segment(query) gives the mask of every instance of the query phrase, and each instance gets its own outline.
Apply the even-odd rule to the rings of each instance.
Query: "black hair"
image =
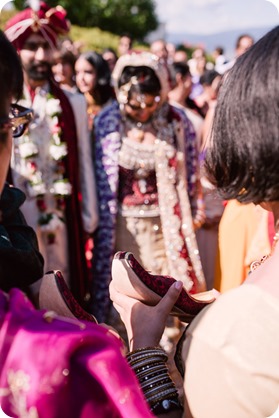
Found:
[[[172,69],[172,73],[175,74],[173,75],[180,74],[184,77],[190,75],[191,75],[190,70],[188,64],[187,64],[183,62],[175,62],[171,65]]]
[[[215,70],[205,70],[205,72],[201,75],[200,80],[201,85],[210,86],[216,77],[220,76],[220,74]]]
[[[75,63],[77,59],[77,58],[73,52],[65,48],[63,48],[56,54],[55,55],[55,59],[60,61],[65,64],[69,64],[74,72],[75,72]]]
[[[20,60],[18,55],[14,47],[7,38],[4,33],[0,29],[0,115],[1,123],[8,118],[7,110],[7,106],[9,102],[10,98],[12,98],[17,101],[21,98],[23,90],[23,73]],[[4,132],[0,131],[0,143],[5,144],[8,138],[8,133],[4,129]]]
[[[136,67],[130,66],[124,67],[124,69],[119,80],[118,87],[128,83],[134,75],[138,80],[138,84],[132,85],[129,93],[129,97],[133,92],[145,94],[149,94],[155,96],[160,94],[161,89],[161,85],[159,80],[153,69],[145,66],[140,66]]]
[[[181,74],[183,78],[184,77],[189,76],[191,77],[191,74],[190,69],[188,64],[184,62],[174,62],[170,67],[171,73],[174,78],[173,82],[175,86],[175,77],[177,74]],[[192,109],[204,118],[205,116],[200,107],[196,104],[194,100],[193,100],[189,97],[187,97],[185,103],[188,108]]]
[[[94,51],[90,51],[82,54],[78,57],[85,60],[95,69],[96,73],[96,84],[93,92],[92,93],[94,99],[97,103],[101,105],[107,102],[109,99],[114,97],[113,90],[111,86],[111,73],[107,62],[102,56],[102,55]]]
[[[219,53],[221,55],[225,54],[224,53],[224,48],[223,47],[217,46],[215,49],[215,51]]]
[[[117,54],[115,50],[116,49],[114,49],[110,47],[106,47],[108,48],[104,48],[102,51],[102,56],[107,52],[109,52],[113,54],[115,58],[116,61],[118,58]]]
[[[1,98],[0,102],[2,103],[5,98],[9,96],[13,96],[15,100],[19,100],[21,98],[23,90],[23,74],[20,59],[14,47],[7,38],[4,33],[0,29],[0,90]]]
[[[120,40],[120,39],[124,37],[129,39],[130,40],[129,47],[131,50],[133,43],[133,38],[130,33],[126,32],[122,32],[119,37],[119,42]]]
[[[220,90],[213,125],[210,144],[206,159],[206,167],[210,179],[217,187],[224,198],[228,199],[235,198],[241,202],[252,202],[256,203],[279,200],[279,92],[279,26],[277,26],[241,56],[237,60],[233,67],[224,78]]]
[[[110,66],[109,61],[111,61],[109,58],[109,60],[105,58],[104,55],[107,53],[109,53],[113,55],[112,62],[113,60],[113,67],[114,67],[118,59],[118,56],[116,52],[113,48],[108,47],[108,48],[103,49],[102,52],[102,56],[107,62],[110,68]]]

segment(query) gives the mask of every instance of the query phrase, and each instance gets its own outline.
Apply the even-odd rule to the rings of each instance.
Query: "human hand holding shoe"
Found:
[[[125,295],[117,291],[112,280],[110,287],[110,296],[116,309],[119,313],[123,322],[124,322],[127,332],[130,348],[131,351],[139,348],[158,345],[165,327],[166,320],[178,298],[183,286],[182,282],[178,281],[173,284],[163,298],[154,306],[149,306],[135,299]]]

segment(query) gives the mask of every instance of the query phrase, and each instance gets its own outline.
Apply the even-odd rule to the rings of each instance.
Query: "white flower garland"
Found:
[[[32,136],[27,133],[23,136],[19,144],[18,148],[21,158],[27,161],[26,167],[27,187],[28,195],[37,199],[37,206],[40,212],[38,223],[42,231],[47,232],[50,245],[55,241],[55,233],[61,226],[65,222],[63,218],[63,213],[65,205],[65,198],[71,195],[72,191],[72,186],[67,178],[64,177],[65,168],[62,160],[67,156],[68,152],[67,144],[61,140],[62,131],[59,122],[59,117],[62,112],[60,101],[48,93],[45,111],[49,121],[49,125],[51,133],[51,143],[49,147],[49,155],[56,164],[53,173],[53,179],[51,187],[48,187],[44,181],[42,173],[38,168],[36,160],[40,158],[40,150],[36,143],[33,143]],[[55,210],[49,211],[45,201],[45,196],[47,193],[52,194],[56,199],[56,208],[61,216],[57,215]]]

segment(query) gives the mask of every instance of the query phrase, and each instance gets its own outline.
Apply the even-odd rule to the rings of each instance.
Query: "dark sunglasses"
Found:
[[[134,111],[138,111],[147,108],[151,108],[158,104],[160,100],[160,96],[156,96],[151,103],[147,103],[143,101],[135,101],[139,104],[132,104],[132,103],[128,101],[126,104],[127,105]]]
[[[33,110],[24,107],[17,104],[11,104],[9,113],[9,117],[5,119],[0,119],[0,130],[6,130],[12,128],[12,134],[14,138],[20,137],[24,132],[30,122],[33,118]]]

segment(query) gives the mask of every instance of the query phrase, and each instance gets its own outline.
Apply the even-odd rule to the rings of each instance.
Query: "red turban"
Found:
[[[45,2],[39,2],[39,10],[28,8],[18,13],[6,23],[5,33],[7,37],[13,44],[16,48],[20,50],[29,36],[33,33],[39,33],[49,42],[52,47],[56,47],[57,36],[60,34],[65,34],[69,32],[70,24],[66,17],[66,12],[61,5],[51,9]]]

